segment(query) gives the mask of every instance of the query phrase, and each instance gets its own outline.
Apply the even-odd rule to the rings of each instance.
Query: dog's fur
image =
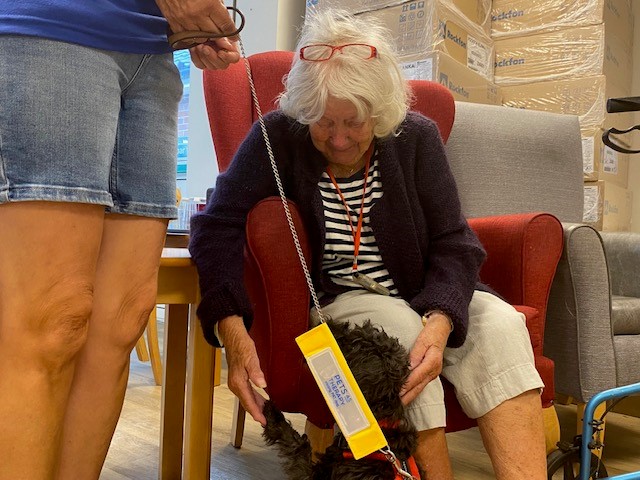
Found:
[[[397,339],[389,337],[384,331],[367,322],[362,326],[351,326],[347,323],[328,322],[330,327],[375,417],[379,420],[385,419],[389,424],[398,424],[393,428],[382,428],[391,449],[400,460],[405,460],[414,452],[417,442],[416,430],[406,417],[399,393],[409,373],[409,360],[407,351],[400,345]],[[268,445],[276,445],[279,455],[284,461],[284,470],[290,480],[318,480],[323,479],[348,480],[394,480],[395,470],[388,461],[356,460],[343,458],[343,451],[337,444],[337,438],[316,463],[312,463],[312,450],[306,435],[300,436],[272,402],[267,402],[263,410],[267,420],[263,435]]]

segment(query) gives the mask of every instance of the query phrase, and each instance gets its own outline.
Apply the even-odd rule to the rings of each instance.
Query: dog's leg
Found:
[[[283,459],[283,468],[285,472],[290,480],[311,480],[312,476],[312,467],[311,446],[306,435],[301,436],[285,418],[281,411],[278,410],[272,402],[267,401],[263,409],[267,422],[263,432],[263,437],[269,446],[275,445],[278,450],[278,456]]]

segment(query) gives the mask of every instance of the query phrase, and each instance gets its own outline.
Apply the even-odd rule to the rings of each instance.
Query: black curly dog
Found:
[[[331,329],[376,419],[383,420],[382,429],[391,449],[400,460],[404,461],[414,452],[417,442],[417,432],[405,415],[405,410],[401,402],[399,393],[409,373],[409,360],[407,351],[401,346],[396,338],[389,337],[382,329],[374,327],[368,321],[362,326],[351,326],[347,323],[328,322]],[[332,444],[316,463],[312,463],[312,451],[307,435],[299,435],[272,402],[266,402],[263,410],[268,422],[262,434],[269,446],[276,445],[279,457],[283,458],[283,469],[290,480],[322,480],[326,479],[345,480],[394,480],[397,472],[387,460],[378,460],[345,458],[343,446],[346,442],[337,435]]]

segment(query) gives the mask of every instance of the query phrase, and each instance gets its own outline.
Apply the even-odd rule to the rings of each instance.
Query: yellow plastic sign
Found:
[[[336,421],[349,445],[355,460],[359,459],[386,446],[387,442],[360,389],[334,337],[327,324],[323,323],[296,338],[298,345],[307,361],[311,371]]]

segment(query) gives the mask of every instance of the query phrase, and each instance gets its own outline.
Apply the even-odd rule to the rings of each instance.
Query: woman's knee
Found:
[[[3,321],[3,328],[5,332],[2,348],[6,348],[19,357],[25,357],[39,362],[41,367],[52,370],[56,370],[72,361],[86,342],[89,322],[93,303],[93,286],[89,280],[60,279],[47,290],[37,292],[37,297],[25,291],[24,302],[14,303],[7,313],[7,318],[11,316],[13,321]]]
[[[114,322],[108,329],[107,339],[111,344],[111,346],[125,351],[130,352],[133,348],[148,324],[149,318],[155,306],[156,296],[156,284],[151,285],[145,285],[134,288],[128,291],[119,301],[119,305],[116,306],[117,313],[115,318],[111,319],[99,319],[103,322]]]

